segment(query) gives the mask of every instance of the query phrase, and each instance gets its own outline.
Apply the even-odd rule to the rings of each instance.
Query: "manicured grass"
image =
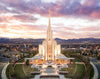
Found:
[[[68,71],[68,74],[64,76],[67,78],[72,78],[74,76],[76,65],[75,64],[71,64],[71,66],[70,64],[68,68],[62,68],[63,71]]]
[[[16,64],[15,68],[14,69],[14,75],[16,78],[17,79],[26,79],[25,75],[23,71],[22,64]]]
[[[31,68],[30,64],[29,66],[25,65],[23,65],[24,73],[25,71],[26,76],[30,78],[31,76],[33,78],[35,76],[30,74],[30,73],[35,71],[39,71],[38,70],[37,68]]]
[[[14,68],[14,73],[13,78],[18,79],[25,79],[34,78],[34,75],[32,75],[29,73],[36,71],[38,71],[38,69],[34,68],[29,67],[31,66],[27,66],[23,64],[16,64]],[[10,64],[7,68],[6,73],[8,79],[10,79],[10,74],[9,73],[10,69],[9,69],[11,65]],[[24,70],[24,71],[23,72],[23,70]]]
[[[82,64],[77,64],[76,72],[75,73],[73,79],[82,79],[85,75],[85,66]]]
[[[10,79],[9,71],[10,65],[11,64],[9,64],[6,70],[6,75],[8,79]]]
[[[72,65],[70,68],[70,66],[66,69],[62,69],[65,70],[69,72],[67,75],[64,76],[67,78],[78,79],[82,79],[84,77],[85,73],[85,66],[82,64],[78,64],[76,65]]]
[[[91,69],[90,73],[91,71],[89,79],[93,79],[92,78],[94,75],[94,70],[92,66],[91,64],[90,69]]]
[[[22,64],[17,64],[15,67],[15,73],[14,73],[16,78],[19,79],[25,79],[34,78],[34,75],[31,75],[31,72],[37,71],[39,70],[35,68],[31,68],[30,64],[29,66]],[[20,70],[20,74],[19,72]]]

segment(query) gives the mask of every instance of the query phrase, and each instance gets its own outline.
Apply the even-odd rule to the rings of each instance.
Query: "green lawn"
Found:
[[[14,73],[13,77],[17,79],[26,79],[25,76],[25,75],[22,68],[22,64],[17,64],[14,69],[13,75]],[[7,78],[10,79],[10,72],[11,64],[9,64],[6,71]]]
[[[16,64],[14,68],[13,77],[13,78],[18,79],[25,79],[34,78],[34,75],[31,75],[30,73],[35,71],[39,71],[35,68],[30,68],[32,67],[28,66],[21,64]],[[9,74],[11,66],[11,64],[7,67],[6,74],[8,79],[10,79],[10,74]],[[23,72],[23,70],[24,70],[24,71]]]
[[[29,66],[28,66],[21,64],[17,64],[15,67],[15,72],[14,72],[16,79],[25,79],[34,78],[34,75],[29,74],[34,71],[38,71],[37,70],[36,68],[32,68]],[[24,71],[23,72],[23,70],[24,70]]]
[[[22,64],[16,64],[15,68],[14,69],[14,75],[16,78],[17,79],[26,79],[25,75],[23,71]]]
[[[68,74],[64,76],[67,78],[72,78],[74,76],[76,65],[75,64],[71,64],[68,68],[62,68],[63,71],[68,71]]]
[[[67,78],[78,79],[82,79],[84,77],[85,73],[85,66],[82,64],[78,64],[74,66],[73,64],[71,67],[69,65],[68,69],[63,69],[69,72],[67,75],[64,76]]]
[[[13,76],[12,74],[13,78],[18,79],[27,79],[35,77],[33,76],[35,75],[31,75],[30,73],[38,70],[34,68],[29,67],[31,66],[24,67],[24,65],[22,64],[16,64],[13,70]],[[8,79],[10,79],[10,76],[9,71],[11,74],[10,70],[11,66],[10,65],[7,67],[6,74]],[[38,53],[34,53],[30,56],[30,55],[25,56],[27,57],[32,57]],[[19,62],[24,62],[24,58],[23,58],[18,61]],[[23,72],[23,70],[24,70],[24,71]]]
[[[73,79],[82,79],[85,75],[85,66],[82,64],[77,64],[76,71]]]
[[[25,65],[23,65],[23,68],[25,73],[28,78],[32,78],[30,77],[34,78],[34,75],[29,74],[32,72],[37,71],[39,70],[36,68],[31,68],[30,64],[29,66]]]
[[[90,73],[91,71],[89,79],[93,79],[92,78],[94,75],[94,70],[92,66],[91,64],[90,70],[91,69]]]
[[[10,65],[11,64],[9,64],[6,70],[6,75],[8,79],[10,79],[9,71]]]

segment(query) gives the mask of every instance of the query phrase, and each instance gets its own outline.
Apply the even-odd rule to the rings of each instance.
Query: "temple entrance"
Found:
[[[48,62],[49,64],[53,62],[54,61],[50,60]]]
[[[58,70],[56,65],[52,64],[54,65],[43,65],[41,70],[40,79],[59,79],[59,75],[57,70]]]

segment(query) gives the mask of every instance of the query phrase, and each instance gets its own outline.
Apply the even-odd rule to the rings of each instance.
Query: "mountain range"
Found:
[[[19,44],[24,43],[30,43],[34,44],[34,43],[38,44],[43,43],[41,42],[45,39],[35,39],[27,38],[29,39],[19,38],[0,38],[0,43],[18,43],[16,44],[21,43]],[[70,39],[66,40],[66,39],[55,38],[55,40],[59,43],[100,43],[100,39],[98,38],[86,38],[74,39]]]

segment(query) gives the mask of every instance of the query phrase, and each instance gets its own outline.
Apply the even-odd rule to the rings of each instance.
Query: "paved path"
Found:
[[[90,63],[93,67],[94,71],[94,74],[93,79],[98,79],[99,74],[98,73],[97,67],[92,63],[94,62],[90,62]]]
[[[97,60],[96,58],[93,58],[91,60],[97,69],[98,72],[98,78],[97,79],[100,79],[100,60]],[[96,79],[96,78],[95,79]]]
[[[23,62],[18,62],[15,64],[26,64]]]
[[[98,71],[99,75],[98,74],[98,79],[100,79],[100,63],[98,62],[96,63],[95,61],[94,63]]]
[[[41,75],[58,75],[58,69],[57,69],[57,66],[55,64],[54,67],[45,67],[46,65],[44,65],[44,67],[41,69]],[[44,67],[45,67],[45,68]]]
[[[2,70],[5,64],[5,63],[0,62],[0,79],[2,79],[1,76]]]
[[[0,62],[1,60],[0,65],[0,79],[2,79],[1,76],[2,71],[4,67],[7,63],[9,61],[8,58],[2,57],[0,55]]]
[[[35,78],[30,78],[33,79],[40,79],[40,78],[41,74],[43,77],[43,74],[45,76],[46,75],[50,75],[57,76],[58,74],[59,78],[60,79],[72,79],[70,78],[65,78],[64,75],[62,75],[58,73],[58,69],[56,65],[52,65],[52,68],[48,67],[45,65],[43,65],[41,71],[41,73],[40,75],[35,75]],[[49,78],[41,78],[42,79],[52,79],[48,77]],[[57,78],[53,77],[55,78],[51,78],[54,79],[59,79]]]
[[[83,62],[74,62],[77,64],[86,64]]]
[[[6,74],[6,70],[9,64],[8,62],[4,67],[1,74],[2,79],[7,79]]]

